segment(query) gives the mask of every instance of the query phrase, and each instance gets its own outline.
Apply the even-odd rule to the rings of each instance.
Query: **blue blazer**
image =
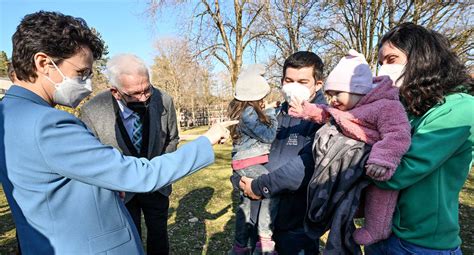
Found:
[[[124,205],[116,191],[140,192],[152,192],[214,162],[214,154],[208,138],[200,138],[183,146],[175,152],[156,157],[150,160],[125,156],[112,147],[101,144],[79,119],[66,112],[55,109],[37,95],[28,90],[18,86],[13,86],[8,91],[0,105],[0,177],[16,223],[22,254],[143,254],[143,248],[137,231]]]

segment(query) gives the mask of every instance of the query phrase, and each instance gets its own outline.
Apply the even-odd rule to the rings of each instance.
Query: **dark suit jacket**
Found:
[[[148,152],[147,158],[149,159],[162,154],[172,152],[176,150],[179,140],[176,113],[172,99],[169,95],[156,88],[152,88],[154,89],[149,106],[149,129]],[[125,155],[132,155],[126,144],[125,139],[120,131],[115,110],[114,103],[115,98],[112,96],[111,92],[107,90],[94,97],[81,107],[80,116],[82,120],[103,144],[110,145],[118,149]],[[169,196],[172,190],[170,185],[159,190],[164,196]],[[131,199],[131,196],[127,196],[126,200]]]

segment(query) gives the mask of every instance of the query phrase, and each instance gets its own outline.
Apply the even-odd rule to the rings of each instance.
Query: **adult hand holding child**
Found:
[[[251,186],[253,179],[245,176],[242,176],[240,180],[239,185],[240,188],[246,196],[250,198],[255,200],[259,200],[263,198],[262,197],[257,195],[254,193],[253,192]]]

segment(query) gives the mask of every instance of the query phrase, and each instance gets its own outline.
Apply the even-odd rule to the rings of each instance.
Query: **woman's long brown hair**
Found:
[[[263,123],[268,126],[270,126],[271,122],[268,116],[264,112],[260,105],[263,101],[263,99],[255,101],[241,101],[234,99],[229,103],[228,110],[228,117],[232,120],[240,120],[242,113],[248,106],[253,107],[258,116],[259,121]],[[238,130],[239,124],[230,127],[230,133],[234,143],[236,143],[240,138],[240,133]]]
[[[467,67],[461,62],[459,58],[451,49],[448,39],[439,33],[434,31],[412,23],[402,23],[384,35],[379,44],[379,50],[386,42],[391,44],[407,55],[407,62],[403,76],[403,83],[400,89],[401,101],[405,102],[406,108],[408,113],[414,116],[422,116],[430,109],[437,104],[443,103],[446,96],[453,93],[462,92],[473,94],[473,80],[468,74]]]

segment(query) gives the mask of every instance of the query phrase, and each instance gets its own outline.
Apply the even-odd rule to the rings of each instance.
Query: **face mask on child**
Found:
[[[310,90],[305,86],[301,84],[294,82],[295,83],[290,83],[284,84],[281,90],[282,93],[285,101],[290,102],[291,102],[292,98],[295,98],[299,100],[299,101],[308,100],[310,96]]]
[[[395,86],[398,87],[402,86],[403,81],[403,77],[401,77],[404,71],[405,67],[405,65],[399,64],[385,64],[380,67],[378,76],[389,76],[392,81],[393,81]]]

